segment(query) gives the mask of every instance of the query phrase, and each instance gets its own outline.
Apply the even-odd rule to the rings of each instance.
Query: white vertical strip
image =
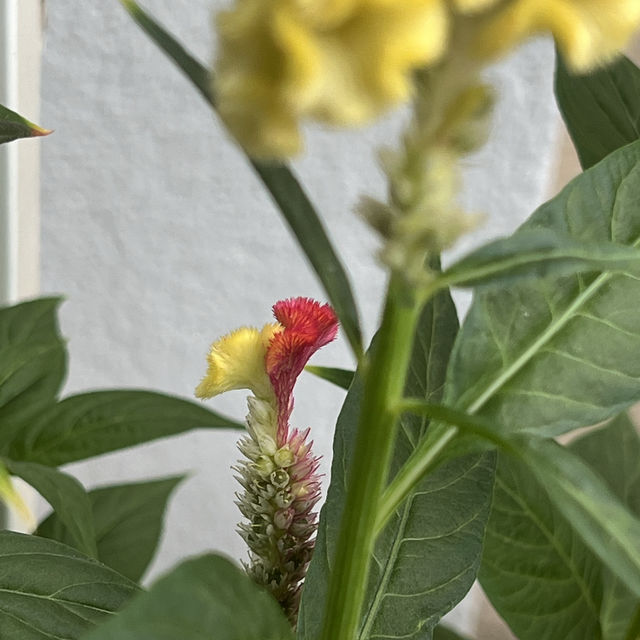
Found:
[[[17,205],[18,175],[17,152],[15,145],[5,144],[0,147],[0,301],[4,303],[16,301],[18,296],[18,209]],[[0,0],[0,40],[0,102],[9,108],[18,110],[18,0]]]

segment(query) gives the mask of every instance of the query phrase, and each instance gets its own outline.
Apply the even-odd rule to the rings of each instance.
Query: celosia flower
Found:
[[[218,15],[219,54],[216,66],[216,84],[220,113],[237,139],[253,156],[284,157],[301,150],[300,123],[305,117],[338,126],[360,125],[411,97],[411,72],[437,63],[441,58],[462,53],[482,62],[502,54],[533,34],[549,31],[555,36],[569,63],[574,69],[585,70],[608,58],[623,48],[640,21],[640,1],[632,0],[237,0],[235,8]],[[452,41],[466,49],[461,52],[448,48],[451,33],[464,22],[464,37]]]
[[[338,328],[337,318],[331,308],[306,298],[295,298],[278,302],[273,308],[277,324],[266,324],[262,330],[244,327],[229,334],[213,344],[208,357],[208,371],[195,392],[199,398],[208,398],[228,390],[247,388],[255,394],[248,398],[247,428],[249,435],[239,441],[239,448],[246,458],[236,465],[237,478],[244,490],[236,502],[247,521],[239,524],[239,531],[249,547],[249,561],[245,566],[250,576],[271,591],[294,624],[297,614],[301,586],[313,549],[317,518],[314,508],[320,496],[320,483],[317,473],[318,459],[311,454],[312,443],[308,441],[309,430],[291,430],[289,422],[293,405],[293,389],[298,376],[313,353],[336,337]]]

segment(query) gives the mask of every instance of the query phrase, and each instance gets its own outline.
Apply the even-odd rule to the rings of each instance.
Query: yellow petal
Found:
[[[265,357],[267,348],[274,334],[282,328],[277,324],[267,324],[260,330],[248,327],[243,327],[223,337],[213,344],[207,357],[208,368],[205,376],[196,389],[195,395],[200,398],[209,398],[229,390],[240,389],[250,389],[258,398],[269,399],[273,398],[273,391],[265,367]]]
[[[36,523],[34,515],[23,499],[19,492],[14,487],[9,473],[6,467],[0,462],[0,500],[15,510],[22,519],[29,529],[35,529]]]

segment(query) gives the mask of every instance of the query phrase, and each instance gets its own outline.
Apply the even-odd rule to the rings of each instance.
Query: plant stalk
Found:
[[[322,640],[354,640],[357,634],[366,590],[370,562],[376,537],[375,526],[377,518],[378,502],[386,483],[396,433],[397,413],[396,408],[403,395],[407,370],[412,351],[414,333],[419,314],[420,306],[416,299],[397,278],[392,278],[387,295],[381,328],[368,366],[365,370],[365,385],[344,511],[342,517],[334,566],[329,583],[329,591],[321,637]]]

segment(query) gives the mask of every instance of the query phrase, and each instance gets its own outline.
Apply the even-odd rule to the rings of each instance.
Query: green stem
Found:
[[[329,591],[321,638],[325,640],[353,640],[357,634],[367,583],[369,565],[375,541],[375,528],[378,501],[386,483],[396,432],[397,413],[396,408],[403,395],[406,374],[412,350],[413,339],[420,308],[415,298],[396,279],[391,278],[382,323],[365,376],[364,391],[351,470],[348,477],[348,488],[340,529],[334,565],[329,584]]]
[[[381,496],[376,524],[376,532],[380,532],[391,516],[405,499],[421,478],[440,460],[439,455],[446,446],[457,434],[459,430],[471,433],[504,448],[508,448],[508,444],[497,429],[470,415],[442,405],[431,404],[421,399],[404,399],[398,406],[398,412],[409,412],[427,416],[439,422],[432,425],[424,437]]]

